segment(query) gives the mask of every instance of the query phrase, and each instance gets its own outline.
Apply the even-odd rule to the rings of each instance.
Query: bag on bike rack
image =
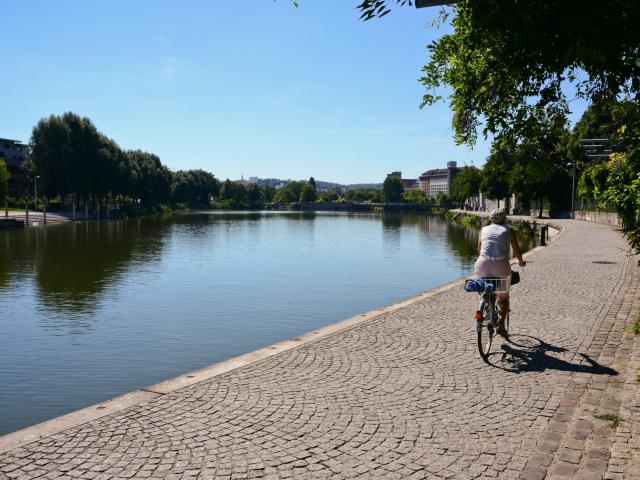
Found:
[[[520,282],[520,275],[518,271],[511,271],[511,280],[510,284],[513,285],[514,285]]]

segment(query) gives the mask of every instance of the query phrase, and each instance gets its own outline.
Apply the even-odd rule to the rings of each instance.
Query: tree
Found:
[[[253,207],[257,207],[261,205],[264,200],[264,193],[257,184],[253,183],[248,186],[246,190],[247,190],[247,199],[249,206]]]
[[[301,182],[291,181],[277,191],[274,197],[274,202],[279,203],[294,203],[299,201],[302,191],[304,184]]]
[[[273,199],[276,193],[276,189],[273,187],[269,185],[265,185],[262,187],[263,197],[265,202],[269,202],[273,201]]]
[[[149,206],[155,205],[169,201],[171,194],[172,175],[168,168],[162,164],[156,155],[138,150],[126,152],[130,162],[135,171],[132,188],[134,197],[139,198],[142,204]]]
[[[340,197],[341,193],[338,189],[333,188],[333,189],[328,190],[320,193],[319,196],[321,201],[324,202],[333,202],[337,201]]]
[[[387,177],[383,184],[383,197],[385,202],[388,203],[398,202],[401,201],[404,192],[404,188],[402,183],[400,179],[396,177]]]
[[[376,191],[372,189],[351,189],[346,191],[345,195],[345,199],[350,202],[357,201],[371,201],[374,196]]]
[[[638,174],[640,170],[640,107],[639,103],[624,101],[612,107],[612,123],[615,130],[611,137],[612,144],[616,145],[617,152],[612,153],[609,158],[589,165],[581,176],[578,188],[579,194],[594,199],[600,208],[611,206],[615,208],[622,221],[624,229],[631,245],[635,249],[636,253],[640,253],[640,178]]]
[[[591,4],[586,9],[577,1],[525,0],[516,2],[461,0],[453,8],[453,33],[444,35],[429,45],[430,58],[421,80],[427,90],[422,105],[430,105],[444,98],[432,92],[445,84],[452,88],[450,103],[454,113],[455,138],[460,142],[473,144],[482,119],[486,119],[482,131],[494,133],[509,131],[520,137],[542,112],[550,119],[564,118],[568,110],[565,85],[570,82],[576,89],[578,96],[593,100],[640,93],[640,33],[636,27],[640,12],[640,3],[634,0],[607,0]],[[446,12],[440,18],[446,20]]]
[[[313,176],[309,178],[308,184],[311,185],[315,193],[317,191],[316,184],[316,182]]]
[[[5,216],[8,216],[8,211],[6,202],[8,190],[8,182],[10,175],[4,158],[0,157],[0,202],[3,202],[5,207]]]
[[[246,189],[244,185],[238,182],[234,182],[227,179],[223,184],[220,190],[220,194],[223,199],[229,201],[230,205],[235,206],[242,206],[246,203],[247,199],[247,193]]]
[[[309,182],[303,186],[300,197],[299,201],[302,203],[311,203],[316,201],[317,195],[313,187]]]
[[[422,190],[418,188],[413,188],[404,192],[403,196],[403,200],[410,203],[427,203],[427,198],[426,193]]]
[[[477,196],[480,191],[480,186],[482,178],[481,175],[480,170],[473,166],[465,166],[458,173],[453,180],[451,188],[451,195],[453,199],[459,202],[464,202],[468,199]]]
[[[219,183],[213,174],[202,170],[190,170],[186,171],[178,171],[173,174],[173,182],[172,189],[174,202],[182,203],[186,203],[192,206],[209,206],[210,196],[216,196],[219,192]]]

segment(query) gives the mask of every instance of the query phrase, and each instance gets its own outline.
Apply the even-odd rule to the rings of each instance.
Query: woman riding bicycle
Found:
[[[478,245],[479,257],[475,264],[476,274],[480,277],[510,277],[511,271],[509,260],[510,246],[511,246],[520,266],[524,267],[527,263],[523,260],[521,250],[515,233],[505,224],[507,215],[505,209],[495,209],[490,214],[491,224],[482,228],[479,238]],[[499,310],[497,333],[504,336],[507,334],[504,323],[505,316],[509,306],[509,295],[508,291],[497,294],[497,305]]]

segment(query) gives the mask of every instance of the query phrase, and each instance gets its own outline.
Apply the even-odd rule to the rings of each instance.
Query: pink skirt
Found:
[[[480,256],[475,263],[475,273],[480,277],[506,277],[511,275],[511,267],[508,259],[492,261]],[[498,293],[497,298],[508,298],[510,293],[506,292],[504,293]]]

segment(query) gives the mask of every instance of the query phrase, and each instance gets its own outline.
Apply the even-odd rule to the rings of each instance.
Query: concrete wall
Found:
[[[575,211],[575,219],[589,221],[599,223],[614,225],[621,225],[622,223],[620,219],[616,213],[598,212],[589,212]]]

